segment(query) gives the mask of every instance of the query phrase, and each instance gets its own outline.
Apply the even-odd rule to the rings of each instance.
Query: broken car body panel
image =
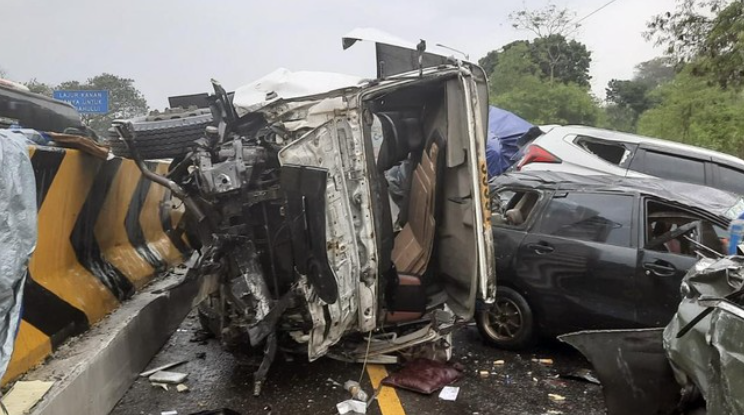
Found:
[[[704,407],[707,415],[744,413],[744,398],[741,392],[744,387],[744,363],[741,340],[744,335],[744,308],[741,304],[744,285],[744,257],[728,257],[719,259],[703,259],[686,274],[681,289],[683,298],[672,321],[663,329],[592,331],[568,334],[559,338],[580,350],[594,366],[602,383],[608,411],[611,415],[682,413]],[[705,402],[700,401],[701,394]]]
[[[739,315],[744,309],[741,304],[744,285],[744,259],[740,257],[727,257],[716,261],[703,260],[687,274],[682,284],[683,298],[677,313],[664,332],[664,347],[671,362],[678,383],[684,387],[694,386],[701,392],[706,402],[707,414],[712,415],[744,413],[744,362],[741,339],[744,335],[744,320]]]

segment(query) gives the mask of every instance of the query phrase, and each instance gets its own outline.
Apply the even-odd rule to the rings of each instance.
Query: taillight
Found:
[[[561,163],[562,160],[538,145],[532,144],[526,150],[524,155],[521,159],[517,165],[516,169],[521,170],[525,165],[538,162],[541,163]]]

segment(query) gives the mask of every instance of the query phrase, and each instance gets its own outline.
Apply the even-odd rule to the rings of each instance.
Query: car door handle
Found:
[[[527,247],[529,249],[540,255],[546,254],[550,253],[554,251],[553,247],[547,244],[541,243],[537,243],[539,244],[528,244]]]
[[[669,277],[673,276],[677,273],[677,269],[671,265],[662,264],[654,262],[648,262],[643,264],[645,270],[647,275],[649,275],[652,273],[660,277]]]

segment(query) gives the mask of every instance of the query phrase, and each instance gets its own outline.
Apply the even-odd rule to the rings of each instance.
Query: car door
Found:
[[[541,326],[551,332],[566,332],[585,329],[617,328],[630,325],[636,318],[634,277],[638,251],[633,242],[633,221],[637,197],[632,195],[612,193],[572,192],[557,192],[549,202],[534,230],[524,238],[520,246],[516,263],[516,272],[520,281],[525,286],[529,300],[536,309]]]
[[[654,147],[650,147],[642,144],[636,155],[630,163],[629,170],[638,172],[652,176],[677,181],[703,185],[710,185],[709,173],[706,167],[706,162],[711,161],[709,157],[698,157],[692,154],[672,153]],[[628,176],[633,175],[629,171]]]
[[[493,237],[495,250],[496,271],[499,276],[499,284],[514,285],[519,286],[515,279],[515,260],[521,244],[543,205],[545,197],[544,192],[533,189],[509,188],[503,188],[496,191],[492,198],[492,207],[493,211],[492,220]]]
[[[639,294],[637,298],[639,313],[639,322],[648,327],[657,327],[666,325],[676,311],[681,298],[679,289],[682,279],[690,268],[696,264],[699,259],[698,251],[707,256],[716,256],[712,251],[722,254],[725,250],[721,238],[725,237],[726,233],[722,226],[690,211],[658,200],[647,198],[642,203],[642,231],[640,235],[642,248],[639,257],[639,264],[636,275]],[[691,232],[674,237],[685,226],[689,227]],[[686,237],[703,244],[708,248],[701,248]]]

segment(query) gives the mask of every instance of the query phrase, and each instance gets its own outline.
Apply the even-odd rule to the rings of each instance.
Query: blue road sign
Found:
[[[53,93],[54,100],[55,99],[67,102],[74,106],[80,113],[93,114],[102,114],[108,112],[108,90],[55,90]]]

